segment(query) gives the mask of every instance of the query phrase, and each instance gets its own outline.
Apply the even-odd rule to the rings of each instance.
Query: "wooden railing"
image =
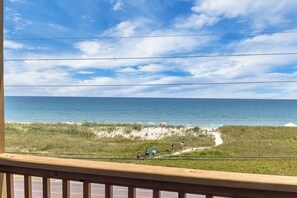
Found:
[[[42,177],[43,198],[50,198],[50,178],[62,179],[62,192],[63,198],[70,198],[70,181],[78,181],[83,183],[83,197],[87,198],[91,197],[91,183],[105,184],[105,198],[111,198],[113,194],[113,190],[112,185],[129,187],[126,197],[131,198],[136,198],[136,188],[149,189],[153,191],[152,197],[157,198],[161,197],[160,191],[168,191],[177,192],[179,198],[184,198],[189,193],[194,194],[205,195],[206,198],[210,198],[215,196],[228,197],[264,197],[275,198],[273,197],[284,198],[297,197],[297,177],[262,175],[224,172],[162,167],[141,165],[90,161],[54,158],[26,156],[9,154],[4,153],[0,155],[0,172],[6,173],[6,178],[7,198],[14,198],[14,189],[13,174],[24,175],[24,198],[32,198],[32,176]]]

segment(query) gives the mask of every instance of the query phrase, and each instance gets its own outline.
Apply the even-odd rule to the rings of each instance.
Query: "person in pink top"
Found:
[[[185,147],[183,140],[180,144],[180,151],[181,153],[184,149],[184,145]]]

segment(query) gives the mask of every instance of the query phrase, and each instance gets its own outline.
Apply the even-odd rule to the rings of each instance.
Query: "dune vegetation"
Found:
[[[212,136],[205,134],[197,128],[188,129],[184,127],[164,126],[164,127],[122,124],[113,125],[109,124],[95,124],[91,125],[85,124],[80,125],[72,124],[48,124],[34,123],[30,124],[12,123],[6,123],[5,129],[6,137],[6,151],[9,152],[39,153],[43,153],[44,155],[57,156],[61,154],[89,155],[93,154],[99,156],[108,155],[112,157],[124,155],[134,158],[138,150],[143,154],[146,147],[156,147],[158,151],[158,154],[166,154],[171,153],[171,144],[178,145],[181,141],[185,141],[189,147],[193,147],[214,146],[214,140]],[[150,139],[151,134],[154,134],[154,129],[159,130],[157,131],[163,130],[165,134],[159,139]],[[135,135],[136,136],[131,135],[142,131],[146,131],[142,137]],[[149,130],[144,129],[149,128]]]
[[[11,123],[7,123],[5,128],[6,132],[6,148],[7,152],[24,153],[36,155],[59,157],[77,158],[107,161],[131,163],[200,169],[264,174],[291,175],[297,176],[297,128],[279,127],[241,126],[225,126],[219,128],[224,144],[214,147],[214,138],[210,135],[205,133],[197,127],[191,129],[180,126],[165,126],[160,128],[160,126],[150,126],[123,124],[114,125],[110,124],[81,125],[61,124],[45,124],[35,123],[29,124]],[[208,147],[208,149],[201,151],[195,151],[173,156],[167,156],[171,151],[171,144],[178,146],[181,141],[185,142],[187,148]],[[147,160],[136,160],[136,154],[138,150],[143,154],[146,147],[156,147],[159,155],[166,155],[159,158],[150,158]],[[155,128],[167,134],[157,139],[149,139],[142,131],[148,131],[148,128]],[[137,132],[144,134],[144,137],[136,136]],[[123,135],[118,135],[120,130]],[[110,136],[107,134],[115,134]]]

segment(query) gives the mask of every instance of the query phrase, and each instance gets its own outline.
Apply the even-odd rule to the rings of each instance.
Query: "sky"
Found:
[[[181,98],[245,98],[268,99],[297,99],[297,83],[251,84],[218,84],[162,86],[84,86],[87,85],[160,84],[183,84],[207,82],[288,81],[297,80],[297,55],[228,57],[178,58],[157,58],[162,57],[222,54],[288,53],[297,52],[297,3],[293,0],[131,0],[4,0],[4,54],[5,96],[74,96],[97,97],[158,97]],[[158,57],[153,59],[119,59],[97,60],[52,60],[32,61],[23,59],[51,59],[130,58],[132,57]],[[80,85],[71,87],[31,87],[13,87],[8,85]],[[21,61],[7,61],[12,59],[22,59]]]

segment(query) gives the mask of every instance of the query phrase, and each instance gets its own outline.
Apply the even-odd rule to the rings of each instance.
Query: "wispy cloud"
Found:
[[[25,45],[21,43],[20,43],[10,40],[5,39],[4,42],[4,48],[8,49],[12,49],[16,50],[25,48]]]
[[[88,71],[80,71],[76,73],[83,74],[94,74],[96,72]]]
[[[122,0],[111,0],[113,10],[116,11],[121,10],[123,8],[124,4]]]
[[[218,22],[224,19],[230,19],[240,17],[242,17],[241,21],[246,19],[250,25],[256,30],[261,30],[266,28],[270,26],[281,26],[283,22],[286,24],[289,22],[294,23],[294,21],[287,16],[294,13],[297,7],[296,3],[292,1],[288,0],[272,0],[268,1],[258,0],[244,0],[240,1],[228,0],[219,0],[215,1],[209,0],[199,1],[201,0],[197,0],[192,8],[193,13],[188,17],[184,18],[184,20],[180,19],[179,18],[177,26],[184,27],[200,28],[206,25],[213,25]]]
[[[104,23],[100,23],[100,18],[90,12],[90,7],[76,7],[66,10],[67,6],[55,11],[68,14],[60,16],[68,16],[74,9],[76,13],[81,10],[75,20],[59,18],[57,14],[44,21],[39,18],[32,22],[33,30],[20,29],[28,38],[36,36],[35,30],[40,30],[39,36],[58,35],[58,37],[72,37],[88,35],[103,37],[108,37],[112,36],[117,38],[41,40],[32,41],[28,40],[20,41],[6,39],[4,43],[5,49],[5,58],[50,58],[135,57],[149,57],[203,54],[262,53],[281,52],[297,52],[297,33],[285,34],[281,32],[289,31],[296,32],[296,18],[293,12],[296,6],[292,1],[284,0],[245,0],[241,1],[221,0],[214,1],[206,0],[202,1],[184,2],[190,5],[187,9],[172,9],[176,2],[167,3],[157,2],[167,9],[161,11],[156,8],[151,10],[147,18],[142,15],[135,15],[135,6],[129,7],[130,3],[115,0],[107,2],[107,9],[99,8],[95,10],[102,18],[109,17]],[[79,85],[98,84],[108,85],[113,84],[154,84],[239,81],[292,80],[297,79],[297,58],[293,56],[259,56],[257,57],[228,57],[206,58],[172,59],[141,59],[119,60],[78,60],[5,62],[5,76],[6,84],[75,84]],[[36,87],[25,92],[20,88],[6,87],[6,94],[11,95],[51,95],[86,96],[126,96],[149,97],[192,97],[209,98],[214,97],[237,98],[297,98],[297,87],[292,84],[265,84],[254,84],[252,85],[212,85],[125,87],[68,87],[48,88]],[[5,38],[12,38],[16,35],[15,27],[26,21],[26,13],[19,11],[20,7],[12,7],[7,9],[5,33]],[[225,35],[226,32],[237,32],[246,31],[251,32],[271,29],[281,33],[270,33],[259,35]],[[187,35],[201,33],[222,33],[222,35],[208,36],[164,37],[153,37],[157,35]],[[138,10],[145,10],[146,1],[137,1],[137,6],[143,6]],[[146,35],[149,37],[127,38],[123,37]],[[114,7],[111,11],[109,2]],[[114,15],[106,14],[107,10]]]

